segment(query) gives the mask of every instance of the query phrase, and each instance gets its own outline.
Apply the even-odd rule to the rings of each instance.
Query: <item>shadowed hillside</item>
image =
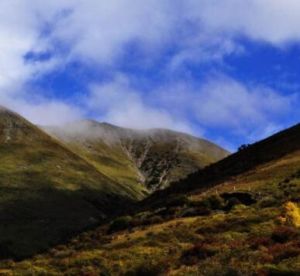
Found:
[[[46,249],[50,245],[63,239],[73,233],[98,223],[113,213],[118,211],[119,206],[129,205],[131,201],[137,199],[137,195],[125,186],[118,184],[101,173],[89,163],[60,144],[35,126],[16,114],[1,107],[0,114],[0,218],[1,222],[0,228],[0,257],[11,256],[25,256],[42,249]]]

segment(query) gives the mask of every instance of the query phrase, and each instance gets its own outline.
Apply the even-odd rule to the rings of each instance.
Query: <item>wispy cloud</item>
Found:
[[[90,93],[86,99],[86,106],[95,113],[99,120],[111,122],[116,124],[133,128],[145,129],[146,128],[167,128],[192,133],[193,131],[186,118],[172,114],[168,109],[158,105],[152,104],[150,100],[145,96],[145,92],[136,90],[131,86],[130,79],[123,75],[116,75],[115,78],[108,82],[103,84],[93,85],[91,87]]]
[[[0,6],[0,103],[15,109],[37,123],[52,124],[64,117],[67,122],[93,112],[98,118],[123,125],[135,127],[166,127],[197,133],[209,133],[212,127],[226,129],[230,132],[237,133],[252,140],[278,129],[289,114],[296,118],[295,104],[299,103],[299,97],[284,94],[261,84],[251,85],[236,80],[222,73],[207,76],[200,82],[196,79],[182,76],[174,81],[174,71],[181,70],[187,64],[195,64],[211,62],[222,62],[228,56],[245,54],[247,50],[241,41],[243,37],[255,41],[259,41],[282,49],[291,44],[299,42],[300,38],[299,0],[271,0],[188,0],[184,1],[164,0],[159,1],[119,0],[106,1],[98,0],[31,0],[30,5],[23,0],[2,0]],[[72,102],[72,97],[63,100],[54,93],[52,97],[37,95],[34,89],[30,89],[29,83],[72,62],[78,62],[83,69],[100,67],[109,72],[112,77],[106,82],[93,80],[86,84],[87,91],[77,98],[77,103]],[[127,53],[129,46],[134,45],[134,51],[139,52],[136,62],[141,68],[154,60],[159,60],[167,55],[166,63],[156,71],[164,70],[165,79],[147,91],[132,84],[131,78],[120,68],[120,62]]]

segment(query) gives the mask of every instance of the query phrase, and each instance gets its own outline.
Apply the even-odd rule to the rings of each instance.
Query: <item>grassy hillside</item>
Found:
[[[200,172],[187,179],[188,193],[177,194],[178,188],[167,196],[163,192],[144,202],[143,211],[135,211],[95,230],[80,235],[67,244],[56,247],[47,253],[19,263],[8,261],[1,263],[2,273],[21,275],[29,271],[36,274],[59,275],[63,274],[74,275],[156,275],[300,275],[300,154],[299,141],[300,129],[299,125],[250,147],[204,170],[213,173],[210,177]],[[205,189],[205,179],[208,183]]]
[[[141,198],[150,192],[167,187],[171,183],[183,178],[189,174],[207,165],[217,161],[227,156],[228,152],[213,144],[205,140],[197,138],[184,134],[167,130],[156,129],[140,131],[122,128],[104,123],[98,123],[94,121],[79,121],[62,127],[46,128],[44,129],[64,143],[75,152],[91,163],[100,170],[104,174],[118,182],[128,185],[133,189],[141,192]]]
[[[160,155],[161,151],[169,155],[175,150],[167,146],[171,137],[161,138],[156,135],[147,137],[147,143],[144,133],[138,133],[106,124],[101,124],[90,121],[76,125],[77,129],[72,128],[65,133],[64,139],[58,140],[50,136],[15,113],[1,107],[0,112],[0,217],[2,223],[0,227],[0,258],[12,257],[17,258],[22,258],[46,249],[59,242],[64,241],[73,234],[99,224],[118,213],[127,209],[132,203],[145,197],[150,192],[149,186],[145,186],[145,173],[147,172],[147,179],[160,176],[155,168],[156,176],[150,168],[141,170],[140,162],[144,163],[144,157],[149,165],[154,163],[163,168],[161,173],[169,174],[163,166],[165,158]],[[205,156],[204,164],[211,162],[221,154],[225,152],[212,144],[211,156]],[[180,173],[180,166],[171,158],[167,165],[169,170],[177,166]],[[184,162],[184,166],[188,166],[187,173],[193,167],[188,165],[193,156]],[[198,152],[193,155],[196,159]],[[151,150],[147,148],[150,143]],[[198,167],[192,161],[194,167]]]
[[[1,107],[0,114],[0,217],[1,222],[0,229],[0,257],[14,256],[21,257],[47,248],[52,244],[64,239],[71,234],[100,222],[109,215],[122,209],[132,201],[137,199],[137,195],[127,187],[115,182],[104,175],[95,167],[74,153],[69,150],[39,129],[16,114]]]
[[[236,153],[231,155],[228,157],[190,175],[181,181],[162,191],[158,191],[153,195],[145,200],[145,205],[149,207],[149,203],[154,205],[160,201],[163,203],[165,199],[170,197],[170,195],[174,195],[182,193],[186,193],[195,191],[207,190],[208,187],[217,185],[225,182],[240,174],[250,170],[259,165],[276,160],[296,151],[300,150],[300,124],[297,125],[270,137],[264,140],[248,146]]]

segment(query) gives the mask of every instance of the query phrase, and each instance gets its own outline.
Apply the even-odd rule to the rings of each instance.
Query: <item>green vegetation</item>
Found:
[[[110,130],[106,139],[90,139],[89,135],[84,140],[79,133],[67,145],[51,137],[18,115],[8,110],[0,109],[0,217],[1,221],[0,230],[0,257],[4,258],[9,257],[20,259],[45,250],[54,245],[67,240],[75,234],[100,224],[119,213],[125,211],[135,202],[145,197],[149,192],[139,177],[140,171],[128,150],[136,143],[135,136],[111,145],[113,132],[119,132],[119,128],[108,125],[104,126]],[[139,152],[134,158],[139,159],[143,152]],[[156,159],[162,158],[157,151]],[[95,122],[95,128],[99,129],[99,124]],[[154,145],[159,146],[159,141]],[[87,129],[87,134],[91,129]]]
[[[140,199],[144,198],[150,193],[168,186],[172,183],[179,180],[196,171],[227,156],[228,152],[213,144],[205,140],[196,138],[182,133],[159,129],[140,131],[122,128],[104,123],[99,123],[92,121],[81,121],[58,128],[46,128],[46,131],[67,145],[73,151],[81,156],[109,178],[128,187]]]
[[[86,274],[91,275],[168,275],[300,275],[300,229],[298,224],[299,214],[300,174],[300,153],[296,150],[270,162],[260,164],[253,169],[238,175],[224,183],[208,188],[204,192],[197,190],[186,195],[171,194],[165,201],[165,205],[156,207],[148,201],[149,208],[144,211],[145,203],[129,216],[123,216],[95,230],[86,232],[72,239],[68,244],[55,247],[48,252],[28,260],[19,262],[5,261],[0,266],[3,272],[21,275],[29,271],[38,275],[57,275],[61,274],[74,275]]]
[[[101,173],[101,162],[96,161],[96,151],[92,151],[90,146],[80,146],[80,157],[46,136],[47,148],[41,147],[46,157],[36,154],[40,141],[34,149],[34,154],[30,155],[31,148],[24,144],[24,137],[19,149],[16,142],[8,151],[3,147],[3,158],[10,160],[0,170],[4,181],[10,181],[11,186],[3,185],[0,200],[0,213],[2,221],[8,221],[7,226],[0,228],[0,255],[3,260],[0,264],[0,274],[7,275],[270,275],[300,275],[300,269],[300,143],[300,125],[261,142],[247,147],[239,152],[188,177],[163,191],[158,191],[140,203],[126,210],[135,195],[137,199],[143,192],[133,183],[123,188],[122,178],[125,182],[124,174],[120,172],[115,181]],[[19,255],[19,261],[10,257],[20,252],[32,252],[38,248],[43,252],[26,259]],[[57,148],[66,155],[64,159],[66,170],[59,172],[56,162],[62,162],[60,158],[56,159]],[[123,162],[122,158],[116,159],[117,154],[106,162],[112,167]],[[18,161],[22,164],[38,164],[30,169],[20,169]],[[117,208],[123,209],[121,214],[115,213],[113,218],[108,216]],[[74,236],[74,229],[91,228]],[[68,148],[74,149],[75,144],[68,144]],[[66,243],[66,237],[71,237],[73,233],[72,238]],[[11,176],[4,173],[11,170]],[[23,157],[24,148],[28,151]],[[89,148],[93,154],[88,153]]]
[[[132,200],[136,198],[133,193],[128,191],[127,186],[119,184],[108,178],[85,160],[74,153],[16,114],[6,110],[1,110],[0,117],[0,215],[1,222],[0,229],[0,255],[9,257],[21,258],[46,249],[54,244],[65,240],[73,234],[100,223],[109,215],[113,215],[122,206],[130,205]]]

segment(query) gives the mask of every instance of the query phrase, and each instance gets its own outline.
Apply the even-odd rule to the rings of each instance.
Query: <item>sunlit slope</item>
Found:
[[[74,151],[88,160],[102,172],[106,175],[120,183],[125,183],[133,189],[150,192],[167,187],[173,182],[183,178],[189,174],[207,165],[217,161],[227,156],[228,152],[210,142],[181,133],[160,129],[156,129],[140,131],[136,130],[122,128],[104,123],[100,123],[93,121],[79,121],[62,127],[44,128],[51,134],[67,145]]]
[[[125,186],[135,194],[137,198],[142,199],[149,193],[142,183],[141,177],[137,168],[126,151],[124,151],[118,136],[110,130],[110,126],[106,125],[103,125],[93,121],[81,121],[61,127],[50,127],[44,128],[48,133],[63,143],[74,152],[75,152],[105,175],[117,182]]]
[[[45,248],[72,233],[94,224],[121,208],[136,197],[135,193],[110,179],[101,173],[94,167],[83,159],[67,149],[35,126],[11,111],[1,108],[0,113],[0,218],[1,222],[0,229],[0,254],[26,255],[39,249]]]

